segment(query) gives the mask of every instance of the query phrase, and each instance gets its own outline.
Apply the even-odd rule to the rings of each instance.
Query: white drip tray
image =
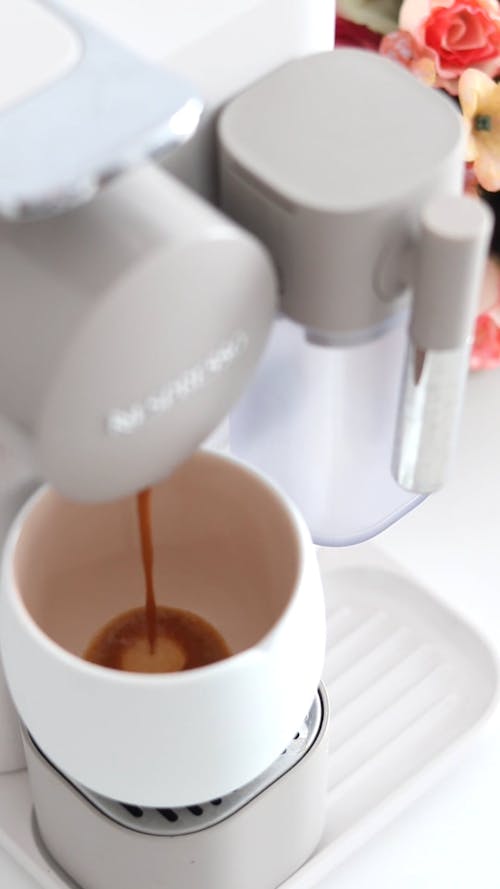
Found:
[[[495,656],[480,635],[370,544],[346,550],[321,550],[319,554],[324,582],[328,620],[328,645],[324,677],[331,698],[332,720],[327,824],[319,849],[306,865],[284,884],[283,889],[311,889],[341,862],[414,801],[443,773],[493,708],[500,680]],[[32,830],[30,793],[25,771],[0,777],[0,844],[45,889],[68,889],[68,882],[50,867],[39,849]]]

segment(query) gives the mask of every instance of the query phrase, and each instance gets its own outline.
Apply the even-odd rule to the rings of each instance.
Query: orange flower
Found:
[[[469,69],[463,73],[459,80],[459,98],[467,130],[468,139],[466,160],[472,162],[474,171],[478,181],[485,190],[495,192],[500,190],[500,86],[484,73],[475,69]]]

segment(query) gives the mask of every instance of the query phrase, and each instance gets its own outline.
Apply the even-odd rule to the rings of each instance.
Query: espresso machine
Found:
[[[321,585],[311,543],[341,546],[370,538],[401,517],[443,484],[456,438],[472,328],[491,227],[490,216],[480,203],[462,197],[463,135],[458,114],[446,98],[424,88],[390,61],[351,50],[333,52],[334,4],[307,0],[200,4],[173,13],[162,66],[131,50],[125,23],[120,44],[91,22],[92,4],[41,0],[13,0],[0,14],[6,71],[0,107],[0,316],[1,531],[4,536],[18,510],[42,481],[56,489],[43,504],[37,492],[17,517],[5,545],[1,642],[7,682],[0,682],[0,768],[6,773],[28,766],[35,811],[34,832],[50,864],[83,888],[175,885],[189,889],[273,889],[301,866],[318,844],[323,827],[329,706],[323,685],[324,620]],[[128,522],[126,501],[150,485],[174,500],[180,521],[165,506],[164,525],[180,550],[193,537],[201,554],[205,525],[238,526],[264,550],[273,584],[292,583],[284,568],[276,569],[257,516],[267,515],[269,539],[299,542],[293,605],[285,603],[286,632],[270,620],[237,653],[234,683],[183,682],[181,706],[166,695],[180,723],[157,748],[143,747],[142,767],[134,752],[151,734],[159,702],[142,683],[127,694],[127,724],[112,710],[121,688],[102,698],[104,734],[85,723],[87,699],[94,705],[106,684],[99,672],[82,676],[73,712],[65,677],[50,659],[64,648],[55,622],[46,635],[18,630],[27,617],[7,592],[50,564],[55,578],[63,550],[67,567],[86,576],[89,542],[105,563]],[[193,455],[215,431],[237,461],[226,474],[216,456]],[[258,649],[263,638],[268,665],[245,672],[245,648]],[[88,618],[75,599],[67,612],[71,633]],[[235,551],[232,584],[245,563],[245,554],[227,537]],[[68,663],[76,664],[79,643],[70,643]],[[276,497],[283,495],[289,514],[280,518]],[[37,636],[34,661],[26,639]],[[366,108],[367,77],[373,94]]]

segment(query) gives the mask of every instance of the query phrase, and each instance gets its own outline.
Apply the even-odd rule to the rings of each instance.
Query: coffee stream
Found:
[[[148,640],[151,654],[154,654],[157,634],[157,608],[154,588],[153,573],[153,555],[151,513],[151,487],[138,493],[137,500],[142,558],[146,589],[146,601],[145,605]]]
[[[134,672],[156,673],[173,672],[204,666],[229,657],[231,653],[224,639],[214,627],[202,618],[189,611],[157,605],[153,577],[153,555],[151,509],[151,488],[137,494],[137,503],[142,559],[145,581],[145,606],[120,614],[99,631],[92,640],[84,656],[86,660],[109,668]]]

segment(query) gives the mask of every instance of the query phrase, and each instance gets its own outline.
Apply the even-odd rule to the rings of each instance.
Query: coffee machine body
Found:
[[[61,515],[78,504],[103,514],[116,505],[115,537],[106,551],[106,532],[93,537],[107,558],[131,529],[125,505],[140,490],[197,471],[194,453],[242,396],[232,427],[235,448],[272,478],[268,481],[236,460],[221,464],[247,479],[250,492],[262,485],[283,516],[275,539],[290,541],[297,558],[277,567],[265,519],[255,517],[250,494],[241,511],[232,483],[211,491],[202,508],[185,504],[185,522],[165,524],[189,567],[199,568],[193,547],[203,549],[205,528],[220,530],[218,557],[233,564],[231,582],[242,574],[240,562],[258,574],[257,552],[266,564],[270,603],[277,607],[274,586],[285,571],[289,594],[276,614],[271,609],[256,644],[235,652],[227,701],[214,694],[217,723],[206,749],[233,768],[235,786],[221,783],[221,797],[209,767],[198,785],[176,779],[175,799],[150,776],[147,792],[113,762],[115,784],[108,783],[112,769],[82,771],[72,749],[58,750],[59,732],[42,733],[43,708],[32,700],[27,658],[19,665],[18,639],[55,681],[65,661],[77,669],[86,703],[92,710],[99,667],[81,664],[81,649],[66,648],[56,614],[54,636],[42,628],[50,591],[40,570],[39,625],[23,592],[32,562],[14,555],[28,547],[24,521],[31,523],[39,554],[43,517],[29,504],[9,532],[3,571],[3,657],[22,728],[40,834],[49,854],[84,889],[171,883],[182,889],[272,889],[298,868],[320,840],[326,790],[328,702],[320,682],[325,634],[324,608],[310,530],[319,542],[344,543],[374,534],[433,489],[442,469],[428,455],[446,454],[464,372],[465,348],[489,227],[479,211],[437,204],[421,227],[429,239],[413,279],[414,244],[423,240],[416,219],[435,190],[447,199],[459,192],[461,142],[451,110],[436,112],[446,131],[427,178],[416,176],[407,195],[404,164],[393,201],[411,207],[403,240],[388,238],[381,255],[369,254],[370,288],[358,288],[365,311],[347,328],[328,317],[328,271],[338,291],[342,268],[315,263],[314,243],[328,252],[328,237],[338,235],[337,253],[352,235],[354,245],[346,285],[354,276],[358,232],[370,244],[369,229],[378,230],[377,205],[299,209],[276,169],[263,189],[252,150],[233,144],[224,125],[240,109],[238,97],[223,114],[217,147],[216,120],[222,107],[241,95],[244,112],[239,134],[266,132],[266,118],[285,133],[288,122],[263,101],[259,127],[246,106],[267,82],[280,103],[272,72],[293,86],[302,56],[312,56],[302,71],[314,108],[326,109],[315,91],[318,64],[338,83],[331,56],[335,5],[329,0],[241,0],[237,3],[127,4],[139,27],[125,27],[127,5],[120,5],[122,45],[113,43],[81,15],[106,16],[97,2],[13,0],[5,23],[14,37],[28,14],[45,30],[38,76],[7,96],[0,123],[5,125],[10,175],[0,180],[0,270],[6,281],[0,296],[0,402],[5,522],[39,478],[57,487]],[[353,529],[351,502],[362,495],[352,462],[345,476],[351,500],[336,488],[348,455],[368,466],[373,437],[379,462],[390,448],[398,391],[392,371],[404,363],[406,290],[424,291],[439,255],[438,243],[467,246],[463,310],[450,338],[431,340],[426,303],[414,298],[410,344],[392,489],[383,470],[364,525],[357,510]],[[178,772],[196,762],[196,745],[204,743],[202,715],[212,700],[187,672],[174,682],[180,713],[189,687],[200,700],[199,713],[184,707],[185,726],[196,729],[182,751],[182,730],[177,732]],[[0,770],[20,768],[23,762],[15,712],[0,678]],[[346,431],[363,445],[341,449],[331,423],[340,398],[331,388],[347,381],[363,390]],[[241,771],[238,744],[224,753],[224,718],[234,712],[248,720],[248,737],[231,730],[255,766]],[[446,400],[451,406],[444,430],[426,422],[442,369],[444,351]],[[323,508],[319,495],[333,462],[337,461],[332,497],[346,502],[347,524]],[[267,714],[269,732],[244,712],[256,689],[247,677],[259,675],[258,714]],[[372,395],[379,386],[390,389],[381,436]],[[153,702],[146,677],[135,700],[133,719]],[[301,480],[295,469],[306,424],[312,426]],[[171,73],[130,52],[130,43],[162,60]],[[112,708],[106,698],[99,713],[111,732]],[[52,162],[49,120],[54,124],[59,162]],[[232,534],[239,529],[253,547],[234,548]],[[210,595],[217,602],[222,573],[215,571]],[[224,213],[213,206],[220,176]],[[117,679],[117,708],[130,700]],[[261,750],[264,736],[273,738],[262,759],[249,756]],[[452,374],[449,351],[460,352],[461,362]],[[292,689],[285,666],[293,660],[296,680]],[[82,569],[90,562],[76,534]],[[425,372],[415,375],[411,359],[417,354]],[[382,80],[399,79],[386,61]],[[157,14],[168,31],[163,52]],[[289,733],[276,743],[274,723]],[[170,729],[164,713],[159,715],[159,732]],[[415,106],[435,102],[417,93]],[[224,665],[215,664],[212,677],[223,677]],[[276,680],[271,698],[267,664]],[[344,160],[349,148],[333,144]],[[256,672],[245,673],[249,654]],[[267,411],[267,396],[279,398]],[[266,851],[256,860],[255,843]]]

